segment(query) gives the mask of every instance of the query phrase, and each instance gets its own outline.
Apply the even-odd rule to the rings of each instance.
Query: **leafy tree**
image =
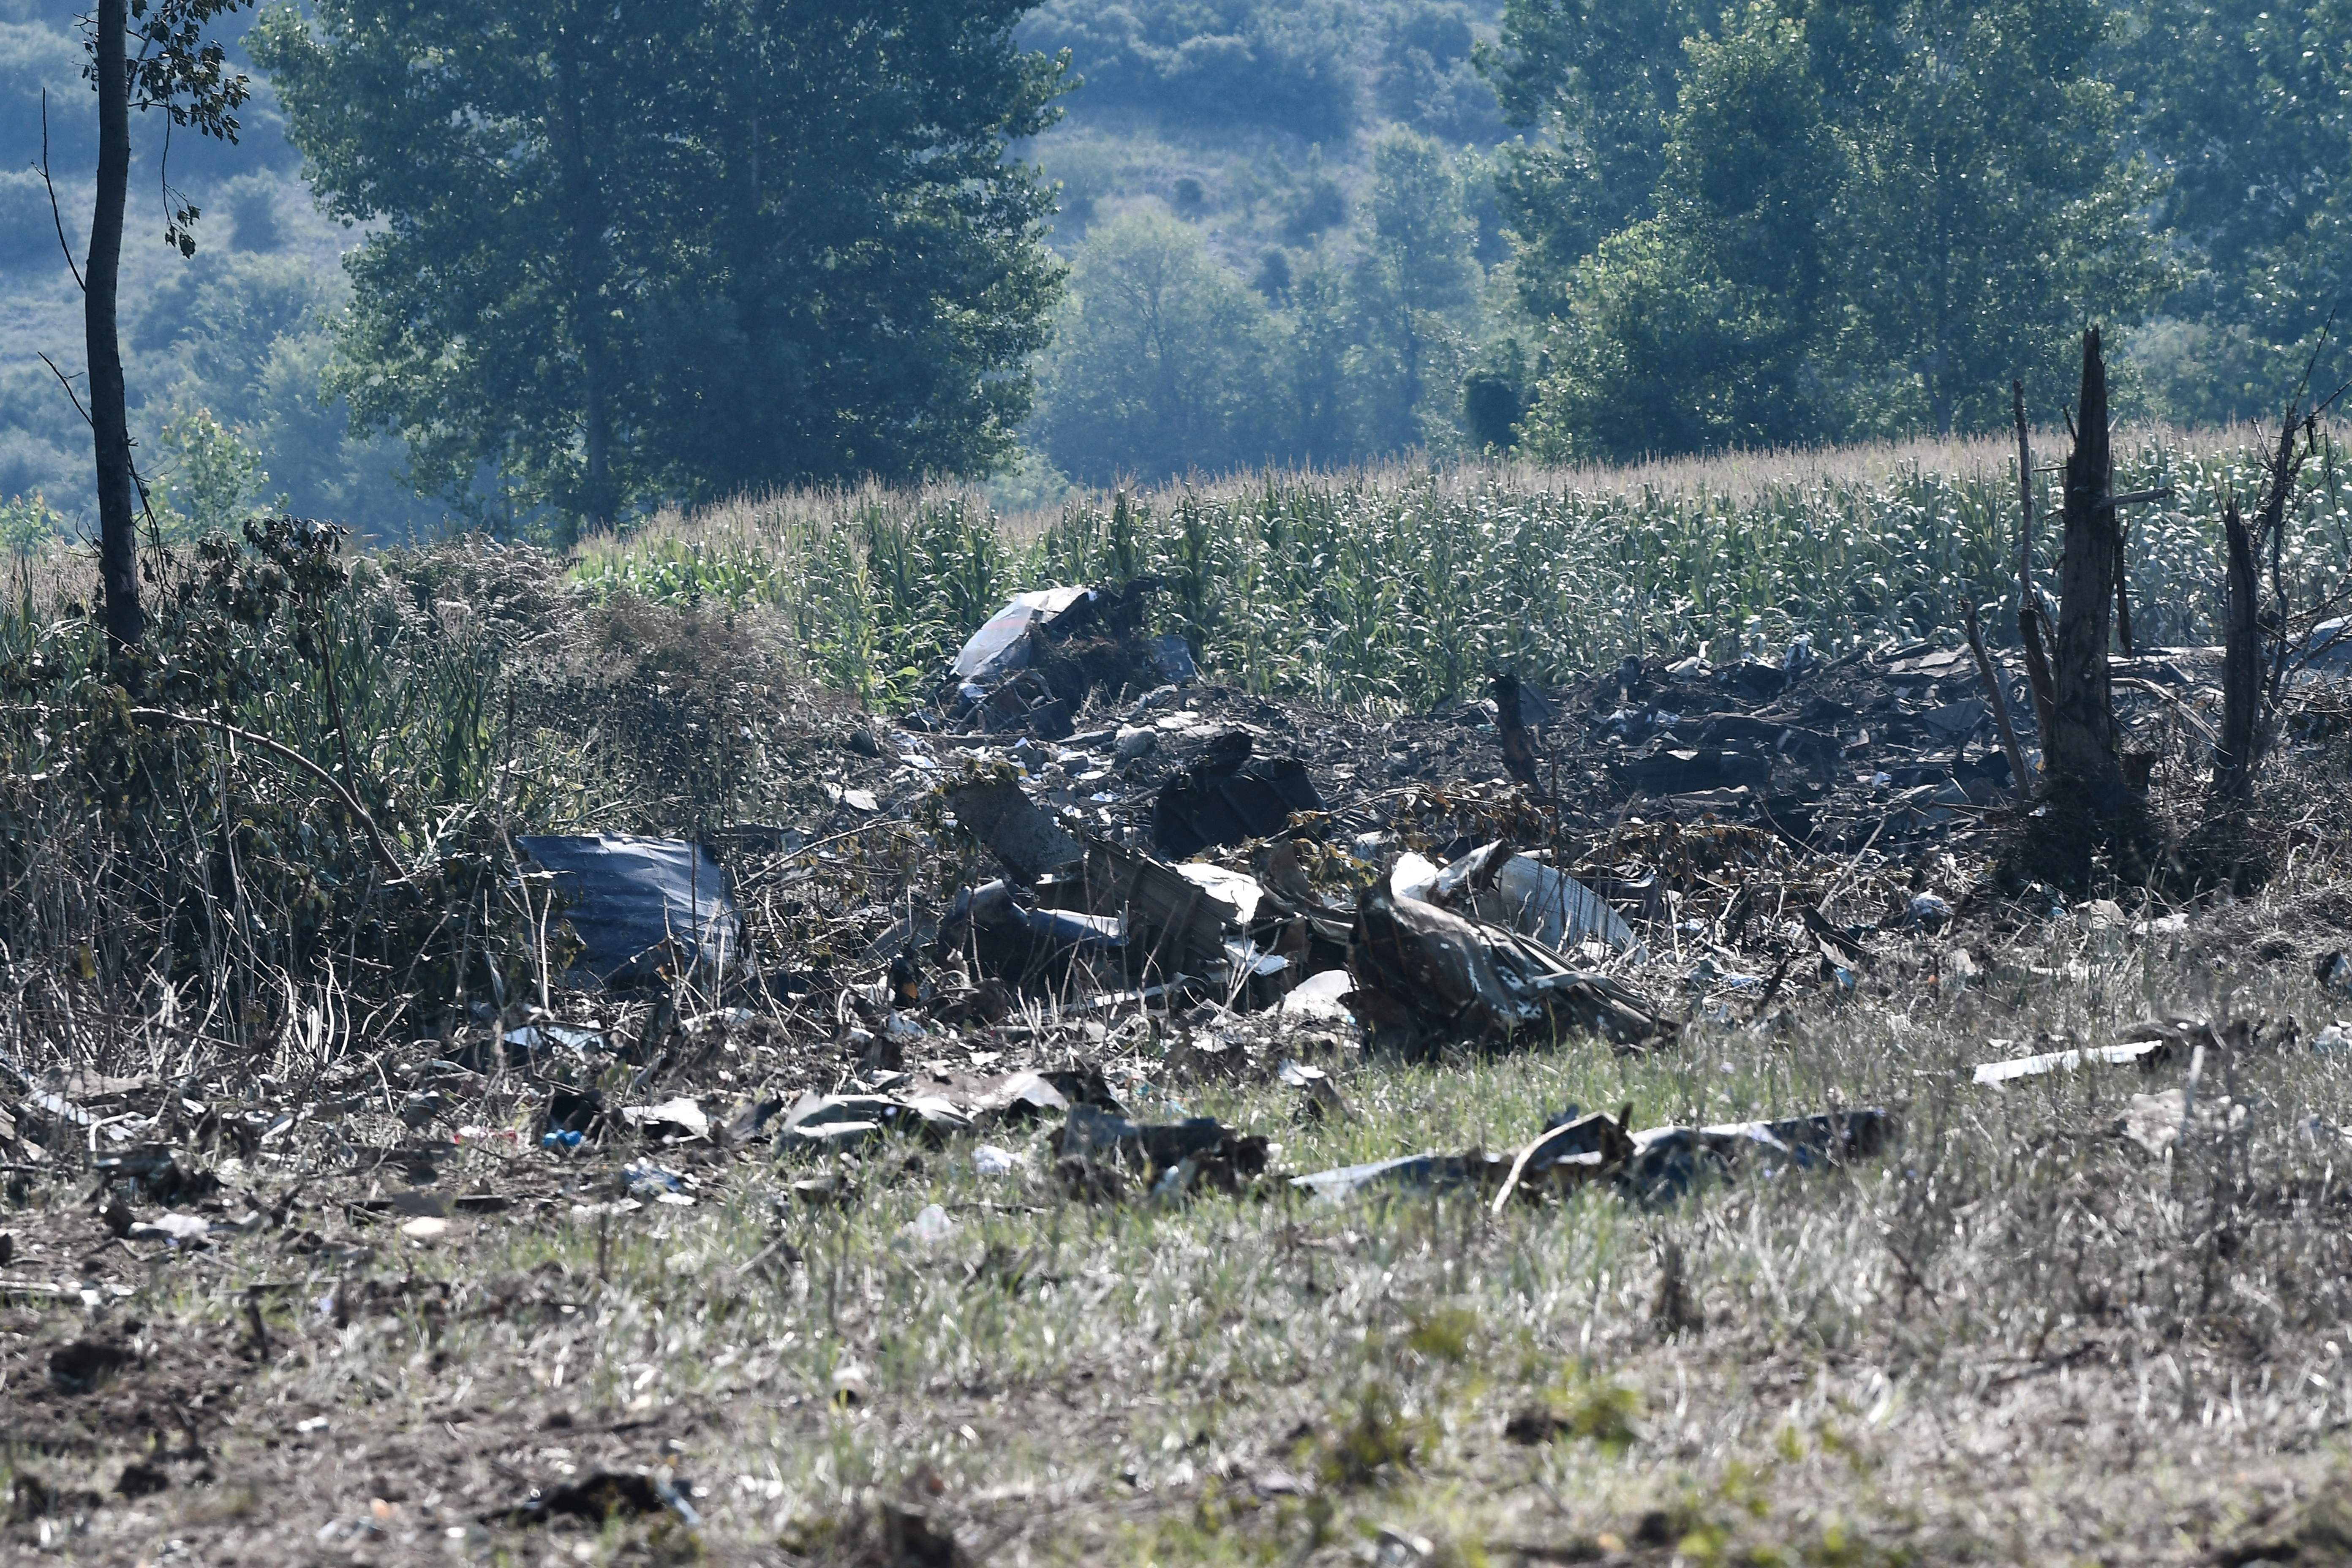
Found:
[[[1681,45],[1714,10],[1697,0],[1507,0],[1499,40],[1477,52],[1509,124],[1537,133],[1532,141],[1508,152],[1497,185],[1526,258],[1521,285],[1537,316],[1557,315],[1566,305],[1561,289],[1601,239],[1645,214],[1664,169],[1664,153],[1680,91]]]
[[[1392,6],[1382,19],[1380,52],[1372,79],[1380,106],[1393,119],[1451,141],[1489,142],[1501,139],[1501,112],[1493,89],[1475,68],[1473,12],[1459,0],[1412,0]]]
[[[1466,211],[1460,181],[1440,145],[1402,127],[1384,136],[1372,149],[1369,236],[1353,279],[1361,331],[1357,356],[1359,375],[1384,391],[1370,411],[1369,445],[1377,451],[1420,444],[1426,435],[1421,424],[1433,381],[1444,387],[1450,409],[1457,359],[1475,314],[1483,276],[1475,256],[1476,230]]]
[[[1330,0],[1136,0],[1107,6],[1097,0],[1046,0],[1023,27],[1024,38],[1067,47],[1088,88],[1084,101],[1143,109],[1170,122],[1206,117],[1286,132],[1313,140],[1343,138],[1354,129],[1360,115],[1357,6]]]
[[[158,477],[166,528],[173,539],[191,540],[213,532],[227,532],[264,511],[282,510],[286,498],[268,495],[269,479],[259,450],[244,440],[239,432],[222,424],[208,409],[199,407],[178,416],[164,426],[161,439],[166,465]]]
[[[93,216],[83,276],[89,400],[100,530],[100,573],[108,640],[117,651],[139,646],[145,635],[136,559],[136,516],[142,505],[133,461],[118,321],[121,245],[131,158],[130,111],[161,109],[176,126],[230,142],[239,131],[236,112],[247,97],[247,78],[226,70],[222,47],[203,37],[205,26],[246,0],[98,0],[89,23],[89,75],[99,100],[99,135]],[[164,238],[185,257],[194,255],[196,206],[176,198],[171,204]]]
[[[1539,249],[1518,258],[1527,300],[1554,317],[1553,373],[1527,424],[1530,446],[1550,454],[1605,457],[2002,424],[2009,382],[2021,374],[2047,407],[2063,396],[2065,329],[2094,311],[2128,315],[2146,297],[2156,269],[2136,211],[2146,184],[2119,162],[2116,95],[2089,69],[2104,26],[2095,0],[1991,0],[1969,9],[1948,0],[1801,0],[1725,13],[1719,30],[1690,38],[1650,212],[1601,242],[1562,279],[1540,276],[1554,258]]]
[[[2339,314],[2333,342],[2322,350],[2319,382],[2332,387],[2352,373],[2341,327],[2352,311],[2352,59],[2342,41],[2352,35],[2352,6],[2344,0],[2143,0],[2127,12],[2114,73],[2136,102],[2136,136],[2166,175],[2154,218],[2177,242],[2184,265],[2163,308],[2167,320],[2132,341],[2132,360],[2154,373],[2160,406],[2172,416],[2202,422],[2275,414],[2280,389],[2298,377],[2332,311]]]
[[[49,507],[41,492],[35,491],[27,495],[12,495],[0,502],[0,546],[5,546],[12,554],[22,555],[56,540],[65,533],[64,520]]]
[[[1031,394],[1025,362],[1043,344],[1057,275],[1040,241],[1050,196],[1005,149],[1050,124],[1064,68],[1012,42],[1023,0],[887,0],[852,9],[807,0],[686,7],[627,0],[593,7],[572,0],[328,0],[314,27],[290,8],[266,16],[251,47],[278,89],[315,188],[337,216],[379,225],[346,264],[355,289],[336,381],[361,425],[401,433],[424,486],[460,500],[489,474],[513,500],[599,523],[661,502],[808,481],[982,473],[1009,457]]]
[[[1280,439],[1268,427],[1270,324],[1261,298],[1204,254],[1195,231],[1165,215],[1139,212],[1096,228],[1076,256],[1053,353],[1047,362],[1037,430],[1053,461],[1079,480],[1100,484],[1131,475],[1155,478],[1196,469],[1213,471],[1263,460]]]
[[[1839,184],[1840,148],[1824,118],[1823,95],[1811,76],[1802,26],[1762,5],[1726,16],[1723,36],[1696,37],[1686,47],[1687,74],[1663,163],[1656,213],[1606,238],[1568,287],[1555,372],[1527,424],[1529,447],[1550,458],[1614,458],[1735,445],[1773,445],[1819,437],[1830,421],[1811,355],[1834,347],[1823,300],[1830,245],[1820,193]]]
[[[1345,268],[1319,251],[1294,270],[1281,342],[1280,367],[1282,412],[1280,425],[1286,454],[1305,462],[1328,465],[1351,460],[1360,455],[1359,399],[1362,388],[1351,371],[1351,349],[1358,336],[1349,304],[1349,286]]]
[[[2109,15],[2102,0],[1906,0],[1888,16],[1846,0],[1814,0],[1807,19],[1814,71],[1853,153],[1829,217],[1848,270],[1841,301],[1865,316],[1882,365],[1874,425],[1985,429],[2007,423],[2010,381],[2022,374],[2040,407],[2056,406],[2075,390],[2066,351],[2087,320],[2132,320],[2149,299],[2158,276],[2142,212],[2152,193],[2140,169],[2120,159],[2121,98],[2095,68]]]

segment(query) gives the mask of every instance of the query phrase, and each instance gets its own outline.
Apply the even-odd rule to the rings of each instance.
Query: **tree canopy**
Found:
[[[494,488],[511,504],[604,522],[658,505],[802,482],[982,473],[1007,458],[1032,397],[1028,362],[1044,344],[1060,273],[1041,242],[1051,195],[1006,149],[1051,123],[1066,68],[1012,41],[1018,0],[884,0],[853,8],[800,0],[698,6],[563,0],[326,0],[312,24],[289,7],[266,18],[249,46],[277,88],[314,190],[335,215],[377,226],[346,262],[354,289],[333,378],[361,425],[399,432],[422,484],[457,499]]]
[[[1562,268],[1561,250],[1538,244],[1519,259],[1527,307],[1550,319],[1555,367],[1529,420],[1532,444],[1549,455],[1604,457],[2000,424],[2011,380],[2021,375],[2051,402],[2062,397],[2067,330],[2094,315],[2131,319],[2150,298],[2160,275],[2141,213],[2154,184],[2122,152],[2119,92],[2091,68],[2107,29],[2098,0],[2000,0],[1963,7],[1941,0],[1755,0],[1684,41],[1675,102],[1652,160],[1641,146],[1619,150],[1618,167],[1656,167],[1656,183],[1637,214]],[[1557,145],[1527,159],[1513,191],[1522,205],[1545,188],[1536,177],[1562,155]]]

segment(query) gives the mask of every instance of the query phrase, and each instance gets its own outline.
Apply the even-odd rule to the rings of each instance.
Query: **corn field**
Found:
[[[2014,447],[1987,441],[1559,473],[1502,466],[1437,472],[1395,468],[1334,475],[1287,472],[1079,499],[1049,514],[997,518],[975,496],[950,491],[784,496],[656,521],[634,535],[590,541],[573,574],[594,592],[782,608],[794,623],[811,678],[872,703],[910,703],[964,635],[1011,593],[1055,582],[1160,579],[1163,626],[1186,637],[1213,677],[1248,690],[1417,709],[1455,700],[1495,669],[1544,681],[1635,657],[1777,655],[1801,632],[1827,656],[1864,646],[1956,637],[1964,599],[1976,600],[1994,637],[2015,639],[2019,508]],[[2169,487],[2159,501],[2134,509],[2127,542],[2135,631],[2145,646],[2216,641],[2223,499],[2251,509],[2261,478],[2259,448],[2246,440],[2155,431],[2118,438],[2117,492]],[[2336,584],[2352,561],[2352,481],[2328,440],[2297,496],[2279,570],[2303,605]],[[2042,437],[2037,462],[2037,584],[2055,584],[2058,438]]]

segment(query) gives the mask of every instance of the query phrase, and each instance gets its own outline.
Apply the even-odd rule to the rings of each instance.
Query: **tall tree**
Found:
[[[1014,47],[1010,31],[1027,0],[884,0],[853,8],[816,0],[751,0],[694,7],[635,0],[326,0],[313,26],[289,8],[266,16],[251,47],[278,89],[312,183],[331,212],[378,227],[345,262],[355,287],[338,380],[359,424],[402,433],[419,484],[461,502],[491,475],[518,499],[592,526],[659,504],[803,482],[985,472],[1010,454],[1031,393],[1025,361],[1043,343],[1058,275],[1041,241],[1051,197],[1007,146],[1051,123],[1064,65]]]
[[[145,636],[137,563],[137,517],[142,506],[132,453],[119,329],[120,271],[131,151],[130,111],[163,109],[175,125],[233,142],[239,128],[235,112],[247,98],[247,78],[226,71],[223,48],[202,36],[205,25],[247,0],[98,0],[89,27],[89,75],[99,100],[100,135],[91,230],[83,277],[89,396],[100,537],[100,573],[107,633],[117,650],[137,647]],[[184,256],[194,255],[196,207],[171,196],[164,238]]]
[[[1647,213],[1664,167],[1664,150],[1679,96],[1682,43],[1714,18],[1717,7],[1696,0],[1506,0],[1499,38],[1477,52],[1478,64],[1492,81],[1507,123],[1537,134],[1508,153],[1497,185],[1528,264],[1521,278],[1530,306],[1538,316],[1557,314],[1566,306],[1562,289],[1601,239]]]
[[[1762,5],[1726,13],[1720,36],[1701,36],[1685,45],[1685,79],[1664,156],[1654,214],[1604,239],[1565,288],[1554,371],[1527,424],[1529,448],[1549,458],[1627,458],[1648,452],[1783,444],[1816,438],[1838,420],[1820,363],[1838,350],[1846,316],[1828,296],[1833,239],[1824,192],[1839,185],[1847,151],[1827,119],[1823,93],[1813,76],[1803,25]]]
[[[2071,391],[2074,370],[2062,348],[2094,314],[2131,320],[2149,301],[2158,277],[2143,213],[2155,193],[2140,166],[2122,156],[2122,97],[2096,68],[2112,14],[2105,0],[1905,0],[1891,12],[1845,0],[1813,0],[1807,14],[1814,74],[1853,153],[1832,215],[1847,274],[1841,291],[1868,323],[1879,368],[1869,394],[1880,426],[1992,429],[2007,422],[2009,383],[2022,373],[2029,397],[2047,407]]]
[[[1206,256],[1194,231],[1162,214],[1134,214],[1102,226],[1091,234],[1076,258],[1054,351],[1048,362],[1038,426],[1046,451],[1062,469],[1084,480],[1105,484],[1130,475],[1157,478],[1194,469],[1216,471],[1264,460],[1279,439],[1270,428],[1269,325],[1264,303],[1245,285]]]
[[[2315,384],[2334,385],[2352,374],[2342,322],[2352,318],[2352,0],[2140,0],[2127,9],[2114,71],[2135,102],[2134,132],[2165,177],[2151,225],[2168,235],[2183,258],[2175,289],[2159,308],[2170,318],[2161,354],[2133,353],[2151,368],[2161,411],[2182,421],[2221,422],[2272,413],[2276,386],[2294,381],[2317,346]],[[2332,315],[2337,323],[2330,342],[2318,341]]]
[[[1361,378],[1383,384],[1390,396],[1374,400],[1368,437],[1375,451],[1418,445],[1426,437],[1421,424],[1433,381],[1444,387],[1449,416],[1457,375],[1438,374],[1437,354],[1465,343],[1484,278],[1475,258],[1476,230],[1465,209],[1460,181],[1443,148],[1430,139],[1399,128],[1378,141],[1371,153],[1370,229],[1354,279],[1361,343],[1358,355]]]
[[[1994,428],[2006,412],[2000,391],[2017,375],[2046,404],[2064,395],[2066,367],[2053,346],[2095,308],[2132,314],[2147,300],[2158,273],[2140,211],[2148,184],[2119,154],[2118,95],[2091,70],[2107,14],[2093,0],[1755,0],[1688,40],[1651,213],[1599,242],[1563,276],[1545,276],[1554,258],[1539,248],[1518,258],[1525,302],[1559,321],[1555,375],[1528,423],[1537,444],[1602,456],[1758,442],[1818,441],[1916,429]]]

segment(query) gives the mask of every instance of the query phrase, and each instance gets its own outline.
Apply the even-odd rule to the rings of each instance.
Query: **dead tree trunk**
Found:
[[[2053,679],[2052,729],[2044,738],[2045,762],[2051,774],[2084,792],[2094,811],[2105,816],[2125,788],[2117,755],[2109,659],[2115,599],[2116,542],[2106,382],[2099,330],[2094,326],[2084,334],[2082,378],[2074,445],[2065,467],[2060,622]]]
[[[1519,680],[1510,674],[1497,674],[1492,679],[1491,692],[1497,708],[1497,729],[1506,766],[1510,776],[1538,798],[1547,798],[1538,771],[1536,752]]]
[[[2032,459],[2021,381],[2012,381],[2012,398],[2018,456],[2018,474],[2021,518],[2018,574],[2020,591],[2018,623],[2037,731],[2046,756],[2053,701],[2046,629],[2032,581],[2032,565],[2035,521]]]
[[[2223,687],[2224,710],[2216,758],[2214,794],[2224,802],[2241,805],[2251,796],[2261,674],[2257,634],[2258,589],[2252,539],[2232,497],[2226,502],[2223,520],[2226,554],[2226,618]]]
[[[2232,497],[2225,503],[2226,604],[2223,716],[2216,755],[2214,793],[2226,805],[2241,806],[2250,800],[2263,740],[2262,710],[2264,693],[2262,617],[2257,558],[2267,541],[2275,553],[2282,545],[2286,506],[2306,454],[2314,416],[2298,414],[2299,398],[2288,407],[2275,451],[2265,458],[2266,487],[2252,529],[2247,528]],[[2274,619],[2276,636],[2284,642],[2286,613],[2283,589],[2279,593]],[[2273,649],[2273,668],[2284,664],[2284,646]],[[2307,439],[2299,447],[2299,432]]]
[[[127,53],[128,0],[99,0],[95,12],[93,76],[99,100],[100,132],[94,213],[85,270],[85,321],[89,403],[100,540],[100,570],[105,626],[110,644],[117,653],[138,647],[145,633],[137,565],[137,494],[117,319],[122,237],[131,153],[129,124],[131,80]]]

